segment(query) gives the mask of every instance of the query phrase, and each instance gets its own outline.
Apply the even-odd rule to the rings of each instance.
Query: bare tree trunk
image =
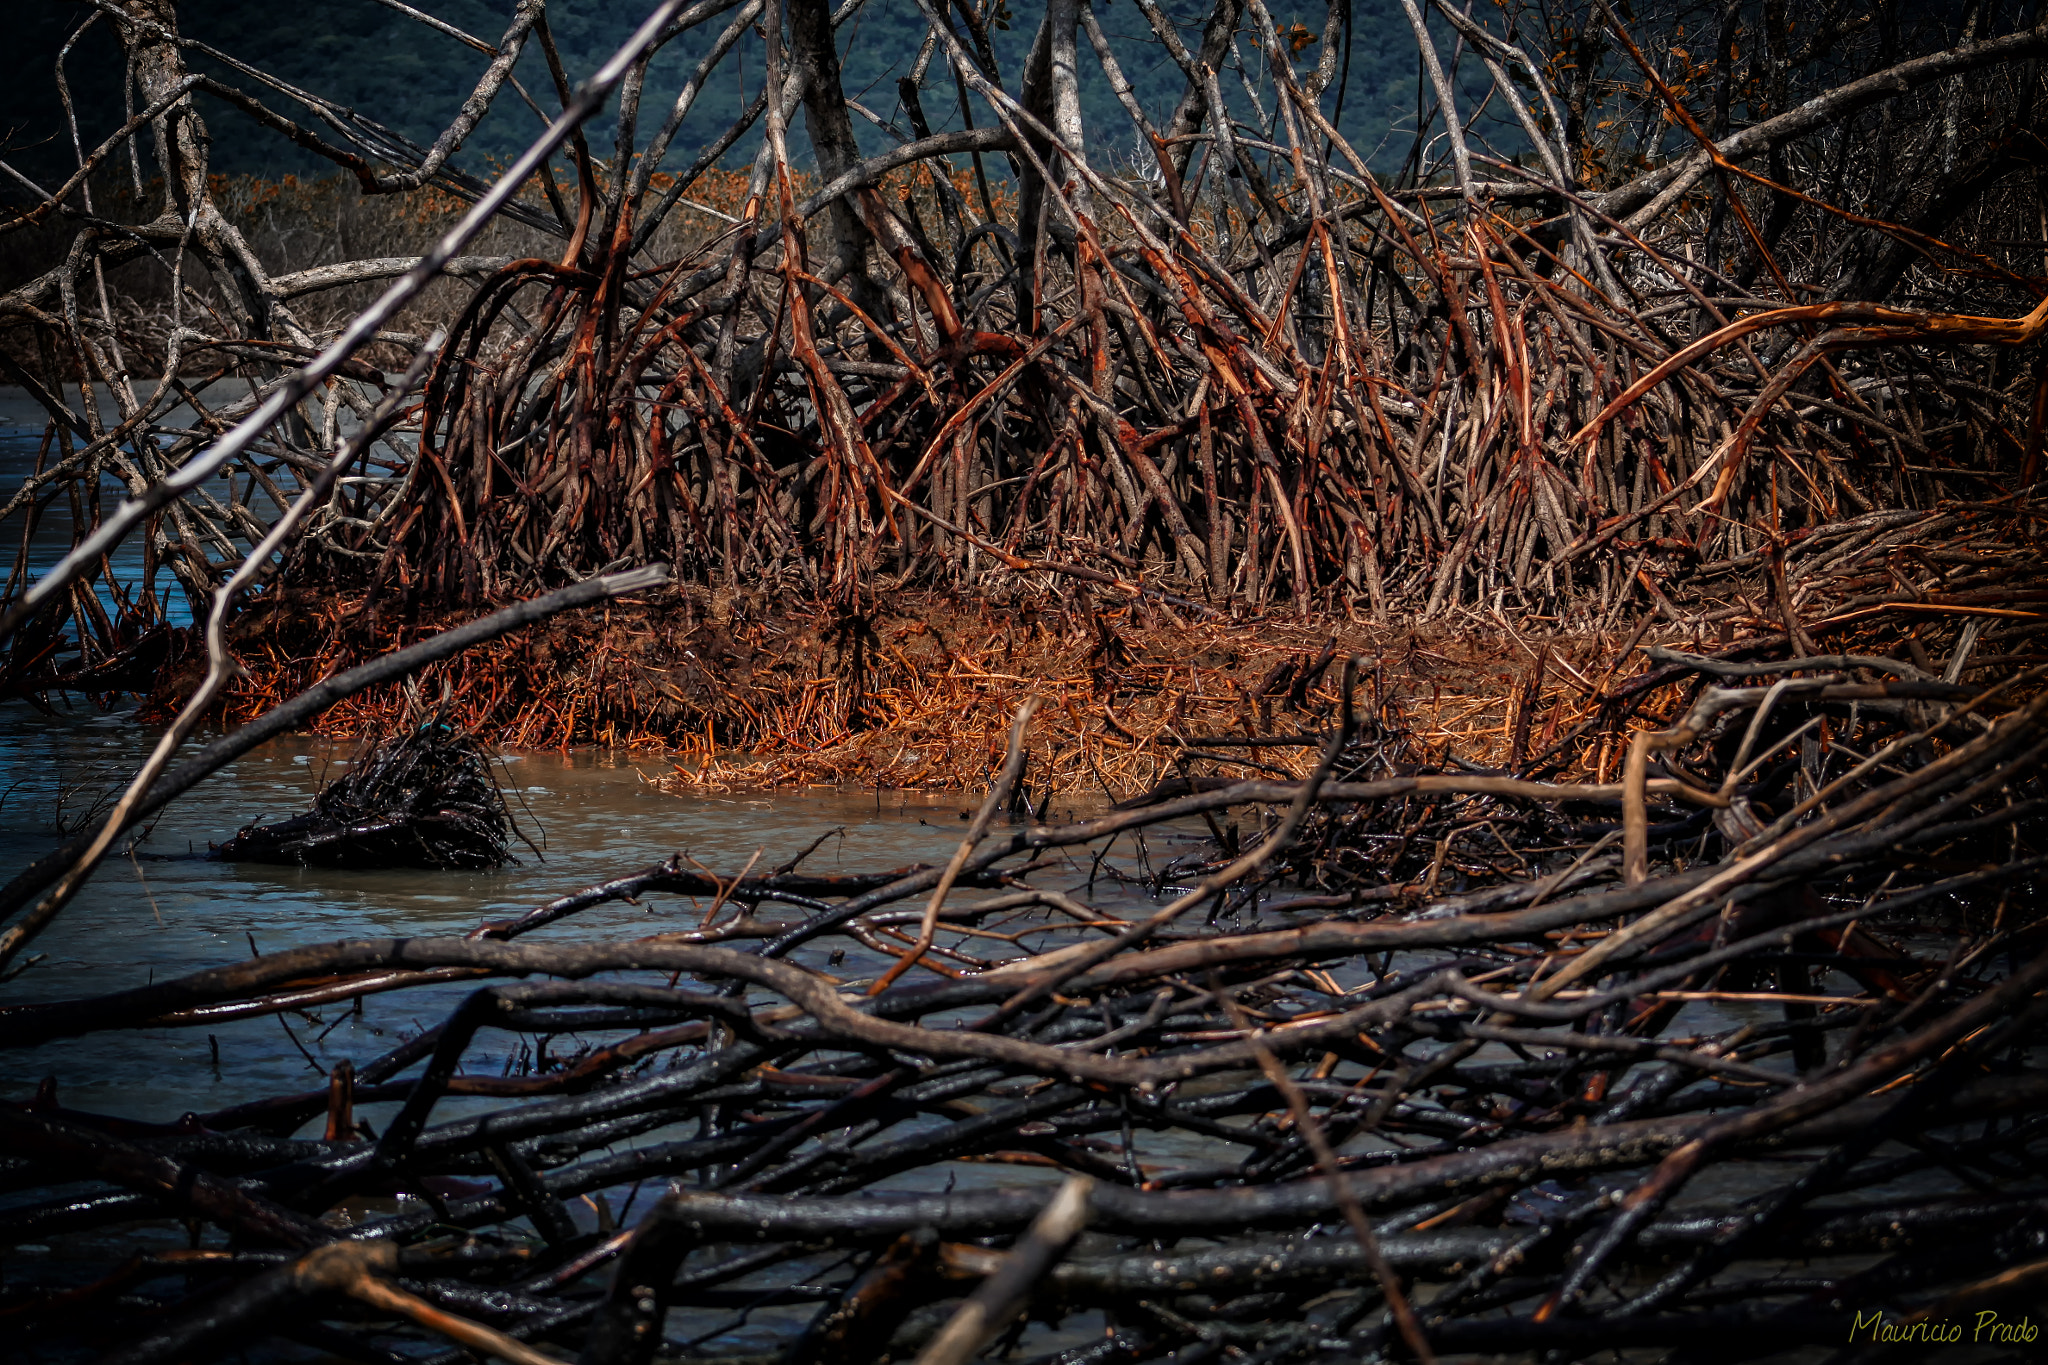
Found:
[[[822,183],[829,183],[856,167],[861,160],[844,94],[829,0],[787,0],[792,74],[803,79],[806,122]],[[827,280],[852,273],[865,303],[873,288],[867,272],[867,254],[872,235],[846,197],[832,200],[828,212],[835,255],[818,273]]]
[[[1204,68],[1213,70],[1219,67],[1230,48],[1231,40],[1244,7],[1243,0],[1217,0],[1205,25],[1201,42],[1189,61],[1197,73]],[[1202,129],[1208,110],[1207,97],[1197,74],[1192,77],[1163,133],[1169,140],[1186,138]],[[1196,148],[1193,141],[1175,141],[1172,152],[1178,174],[1184,179]],[[1140,0],[1155,31],[1164,40],[1171,27],[1170,20],[1148,0]],[[1177,35],[1172,44],[1178,46]]]

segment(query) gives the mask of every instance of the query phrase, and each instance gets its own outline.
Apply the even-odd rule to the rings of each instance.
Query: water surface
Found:
[[[671,768],[660,756],[590,751],[505,753],[498,769],[521,825],[543,849],[498,872],[302,868],[223,863],[199,856],[248,822],[296,813],[356,750],[353,741],[288,735],[243,758],[171,805],[141,839],[110,859],[32,949],[44,958],[0,990],[9,1003],[97,995],[267,952],[354,937],[453,935],[682,852],[730,876],[758,852],[763,870],[794,857],[826,831],[838,829],[804,864],[813,871],[868,871],[948,858],[960,837],[959,812],[974,800],[955,794],[822,792],[678,798],[650,785]],[[361,1066],[470,988],[450,987],[366,998],[361,1015],[333,1005],[303,1014],[65,1040],[11,1052],[0,1078],[0,1098],[21,1098],[45,1076],[56,1077],[64,1105],[158,1122],[320,1083],[301,1046],[324,1068],[345,1057]],[[80,703],[48,716],[19,701],[0,704],[0,865],[12,871],[81,828],[118,793],[156,736],[127,713],[101,714]],[[659,895],[589,910],[540,935],[620,938],[696,926],[710,907],[685,896]],[[840,973],[860,966],[858,948]]]

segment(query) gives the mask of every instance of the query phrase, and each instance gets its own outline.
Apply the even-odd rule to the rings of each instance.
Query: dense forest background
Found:
[[[313,6],[279,5],[270,0],[209,0],[179,5],[180,32],[325,98],[349,106],[424,146],[455,116],[487,58],[468,46],[374,0],[328,0]],[[1412,32],[1396,0],[1357,0],[1341,128],[1388,175],[1399,171],[1417,115],[1418,65]],[[61,176],[74,165],[53,70],[56,55],[88,10],[55,3],[12,6],[8,21],[18,74],[0,89],[0,154],[32,177]],[[920,12],[913,5],[866,5],[839,31],[847,95],[906,133],[894,83],[914,66],[926,31]],[[648,0],[589,0],[550,11],[550,21],[571,81],[594,71],[645,15]],[[1133,5],[1104,3],[1099,12],[1134,88],[1155,119],[1170,112],[1184,81]],[[319,160],[250,120],[220,116],[211,121],[213,169],[232,174],[326,174]],[[85,133],[119,122],[121,57],[111,29],[97,24],[78,41],[67,67]],[[694,107],[676,147],[690,156],[730,125],[758,90],[762,44],[751,34]],[[516,153],[541,125],[534,112],[515,96],[497,101],[458,161],[477,174]],[[657,107],[671,101],[718,27],[710,24],[663,51],[650,72],[649,104]],[[1131,142],[1130,124],[1092,62],[1080,76],[1088,129],[1112,148]],[[435,0],[427,13],[495,45],[512,10],[508,0]],[[1015,77],[1035,29],[1036,7],[1019,3],[991,35],[1005,77]],[[1299,25],[1309,61],[1326,19],[1322,4],[1282,2],[1270,6],[1280,26]],[[545,106],[551,102],[552,81],[537,44],[529,44],[517,68],[518,80]],[[1520,148],[1522,138],[1496,105],[1481,112],[1478,131],[1505,154]],[[923,100],[935,132],[961,127],[959,109],[944,81]],[[1166,0],[1164,6],[1194,44],[1209,7],[1196,0]],[[1487,83],[1478,62],[1465,62],[1458,73],[1472,108],[1480,107]],[[889,135],[857,115],[855,129],[869,154],[890,145]],[[191,66],[242,84],[231,70],[195,52]],[[610,110],[593,123],[593,146],[603,146],[612,132]],[[1434,27],[1446,54],[1456,47],[1456,36],[1439,20]],[[791,151],[808,159],[798,119]]]

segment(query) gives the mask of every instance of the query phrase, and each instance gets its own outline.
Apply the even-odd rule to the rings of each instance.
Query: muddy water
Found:
[[[869,870],[946,858],[957,844],[966,796],[893,793],[859,796],[818,793],[676,798],[648,785],[669,767],[660,757],[594,752],[503,754],[499,774],[540,854],[521,848],[519,865],[494,872],[361,871],[226,864],[198,856],[248,821],[295,813],[354,751],[349,742],[288,736],[241,760],[172,806],[130,855],[111,859],[35,948],[45,958],[0,991],[11,1002],[102,994],[264,952],[358,936],[454,934],[683,851],[716,870],[737,873],[758,850],[765,868],[794,856],[826,830],[844,829],[810,856],[812,870]],[[10,1053],[0,1079],[0,1097],[19,1098],[45,1076],[55,1076],[65,1105],[161,1122],[319,1083],[302,1045],[323,1068],[345,1057],[362,1064],[417,1027],[433,996],[369,997],[360,1016],[331,1007],[300,1015],[63,1042]],[[12,870],[88,822],[139,762],[154,734],[128,717],[83,709],[51,717],[12,701],[0,706],[0,865]],[[709,906],[658,895],[640,904],[602,906],[544,933],[615,938],[695,925]],[[858,970],[855,948],[839,973]]]
[[[21,1001],[99,994],[263,952],[359,935],[454,934],[683,850],[718,871],[735,872],[758,852],[767,867],[797,854],[825,830],[844,829],[810,856],[811,868],[861,870],[945,858],[957,844],[966,796],[808,793],[679,800],[647,784],[666,767],[659,757],[590,753],[506,753],[500,772],[544,854],[493,874],[240,867],[192,856],[248,820],[302,809],[323,777],[352,756],[348,744],[293,736],[246,757],[175,804],[130,856],[110,861],[36,948],[45,958],[0,989],[0,1000]],[[319,1088],[323,1070],[346,1058],[360,1066],[447,1012],[470,985],[367,997],[361,1015],[341,1007],[185,1029],[131,1030],[9,1051],[0,1070],[0,1099],[20,1100],[50,1076],[65,1106],[158,1123],[267,1096]],[[125,716],[75,712],[46,718],[19,702],[0,706],[0,865],[12,869],[82,823],[139,759],[153,732]],[[0,1252],[5,1267],[40,1261],[36,1275],[83,1283],[134,1251],[187,1246],[184,1227],[166,1220],[106,1234],[67,1234]],[[815,1302],[764,1302],[742,1313],[730,1307],[677,1310],[667,1334],[716,1355],[771,1351],[811,1318]],[[661,895],[640,905],[603,905],[537,936],[624,937],[699,923],[706,906]],[[957,1162],[896,1176],[879,1187],[905,1190],[1047,1183],[1057,1173],[1025,1167]],[[1139,1160],[1154,1172],[1236,1161],[1243,1149],[1193,1134],[1144,1134]],[[736,1280],[728,1288],[773,1297],[793,1282],[831,1284],[845,1275],[843,1257],[829,1255]],[[585,1231],[639,1216],[662,1182],[605,1191],[570,1208]],[[1712,1032],[1777,1016],[1773,1005],[1690,1005],[1671,1033]],[[1102,1314],[1076,1311],[1055,1327],[1033,1326],[1025,1355],[1077,1347],[1101,1336]],[[1693,1183],[1684,1204],[1721,1203],[1758,1192],[1759,1169],[1715,1167]],[[464,1067],[489,1074],[518,1063],[522,1038],[485,1032]],[[833,972],[849,979],[874,975],[882,959],[852,944]],[[262,1362],[311,1362],[316,1355],[273,1339],[250,1356]],[[1128,915],[1143,902],[1099,881],[1094,896]],[[1085,862],[1038,879],[1078,890],[1091,869]],[[497,1102],[454,1098],[436,1108],[439,1121]],[[1619,1173],[1557,1195],[1581,1198],[1632,1179]],[[826,968],[829,942],[798,951],[797,960]],[[383,1199],[363,1201],[358,1213],[375,1218],[399,1207]],[[1896,1194],[1935,1193],[1924,1174],[1901,1183]],[[56,1191],[23,1190],[0,1203],[40,1202]],[[382,1131],[392,1107],[366,1106],[362,1114]],[[686,1136],[681,1128],[643,1133],[636,1143]],[[1367,969],[1354,963],[1333,973],[1348,986]],[[609,1038],[555,1040],[558,1052]],[[1154,842],[1153,864],[1171,853]]]
[[[303,810],[321,781],[353,756],[350,743],[291,736],[241,760],[174,805],[131,852],[110,861],[35,948],[41,960],[0,988],[0,1000],[15,1002],[98,995],[264,952],[358,936],[455,934],[683,851],[717,871],[735,873],[758,853],[761,867],[787,861],[827,830],[843,830],[809,857],[812,870],[868,871],[949,856],[973,798],[957,794],[800,793],[678,799],[649,785],[669,768],[661,757],[603,753],[504,753],[500,773],[541,853],[522,851],[520,865],[489,873],[299,869],[221,864],[198,855],[245,823]],[[64,1106],[156,1123],[322,1085],[324,1070],[346,1058],[360,1066],[445,1014],[471,986],[367,997],[359,1014],[336,1005],[275,1017],[75,1039],[9,1052],[0,1068],[0,1099],[21,1100],[50,1077]],[[20,701],[0,703],[0,869],[11,870],[83,827],[124,783],[155,737],[152,728],[84,707],[46,716]],[[540,936],[617,938],[697,925],[707,907],[678,896],[594,908]],[[706,1312],[701,1344],[722,1351],[762,1349],[812,1311],[807,1305],[765,1308],[736,1325]],[[1023,1167],[953,1164],[887,1181],[894,1188],[1036,1183],[1051,1174]],[[39,441],[0,391],[0,493],[33,468]],[[1704,1034],[1779,1017],[1776,1006],[1735,1002],[1689,1005],[1670,1033]],[[1243,1154],[1221,1143],[1148,1135],[1144,1161],[1203,1166]],[[464,1065],[480,1072],[518,1065],[532,1040],[485,1033]],[[55,505],[31,543],[33,567],[53,564],[71,539],[65,508]],[[1752,1192],[1754,1176],[1716,1170],[1695,1184],[1691,1198],[1726,1199]],[[89,1263],[113,1251],[87,1237],[12,1252]],[[1100,1318],[1085,1313],[1031,1342],[1050,1350],[1100,1333]],[[832,972],[847,979],[875,974],[882,959],[851,944]],[[127,1232],[125,1251],[154,1240],[183,1245],[184,1231],[169,1224]],[[1099,882],[1094,899],[1125,914],[1141,902]],[[822,968],[838,940],[799,951],[797,960]],[[1039,879],[1066,888],[1087,880],[1086,865]],[[441,1120],[490,1101],[452,1099],[435,1110]],[[367,1106],[363,1115],[381,1130],[390,1107]],[[1333,973],[1347,986],[1367,970],[1359,963]],[[624,1192],[610,1191],[607,1213],[623,1213]],[[578,1221],[593,1227],[596,1210],[577,1203]],[[117,557],[117,572],[139,568]]]
[[[804,864],[812,870],[869,871],[950,856],[973,798],[956,794],[786,794],[678,799],[648,784],[668,767],[660,757],[591,752],[502,754],[499,772],[542,856],[523,850],[520,865],[495,872],[356,871],[231,865],[196,856],[249,820],[303,810],[320,782],[354,753],[347,742],[290,736],[238,761],[174,805],[130,855],[110,860],[35,948],[43,960],[0,988],[0,1000],[19,1002],[100,994],[269,951],[357,936],[456,934],[682,851],[720,872],[737,872],[758,853],[764,868],[794,857],[826,831],[837,830]],[[155,1123],[324,1085],[322,1070],[346,1058],[360,1066],[448,1012],[472,986],[457,984],[365,999],[360,1015],[339,1007],[182,1029],[132,1030],[10,1050],[0,1071],[0,1099],[21,1100],[50,1077],[64,1106]],[[141,759],[155,732],[126,716],[77,711],[47,717],[16,701],[0,705],[0,864],[11,871],[89,821]],[[0,1260],[54,1262],[46,1270],[83,1282],[134,1251],[187,1245],[182,1226],[166,1222],[0,1250]],[[765,1306],[736,1320],[725,1310],[679,1313],[669,1329],[721,1352],[769,1349],[811,1316],[811,1303]],[[660,896],[593,909],[534,936],[616,938],[697,925],[709,907],[684,897]],[[1006,1166],[966,1165],[891,1179],[891,1188],[1036,1184],[1054,1173]],[[846,979],[875,975],[885,962],[859,946],[836,940],[798,950],[795,959],[822,968],[836,944],[846,951],[830,970]],[[516,1063],[523,1039],[485,1032],[464,1067],[489,1074]],[[1056,1350],[1100,1335],[1101,1316],[1086,1312],[1032,1338]],[[636,1218],[651,1192],[603,1191],[606,1217]],[[453,1098],[435,1109],[438,1121],[499,1101]],[[786,1284],[788,1270],[735,1282],[768,1293]],[[575,1200],[571,1212],[587,1230],[599,1227],[597,1205]],[[295,1361],[306,1354],[271,1342],[254,1358]],[[371,1104],[360,1111],[380,1131],[395,1107]],[[554,1040],[557,1053],[611,1037]],[[828,1256],[809,1269],[827,1280],[840,1268]],[[38,1202],[50,1193],[24,1190],[0,1203]],[[398,1206],[373,1199],[360,1212],[372,1217]],[[660,1129],[634,1141],[658,1143],[682,1132]],[[1103,882],[1097,899],[1132,904]],[[1086,882],[1084,864],[1058,883]]]
[[[976,796],[956,793],[779,793],[677,798],[650,785],[670,767],[661,756],[593,751],[501,753],[498,771],[522,826],[543,849],[521,849],[519,865],[492,872],[369,871],[228,864],[205,858],[206,849],[249,822],[298,812],[355,752],[350,741],[291,735],[241,759],[174,804],[130,851],[110,859],[34,948],[42,960],[0,988],[0,999],[17,1002],[98,995],[280,949],[363,936],[455,935],[682,851],[718,873],[778,865],[834,830],[804,865],[812,871],[870,871],[948,858]],[[458,984],[365,998],[360,1014],[332,1005],[282,1016],[87,1037],[9,1051],[0,1073],[0,1098],[19,1099],[52,1076],[64,1106],[156,1122],[322,1085],[324,1070],[346,1058],[360,1066],[438,1018],[472,987]],[[14,869],[83,827],[113,798],[155,737],[151,727],[83,707],[49,717],[18,701],[0,704],[0,867]],[[684,896],[659,895],[594,908],[538,933],[537,938],[621,938],[699,925],[709,906]],[[1771,1004],[1689,1004],[1671,1034],[1711,1033],[1778,1016]],[[874,976],[887,961],[842,938],[800,948],[794,959],[822,970],[835,949],[846,953],[829,971],[845,980]],[[1085,893],[1113,913],[1130,915],[1150,900],[1105,878]],[[519,1039],[484,1033],[467,1068],[494,1068],[513,1060]],[[1092,867],[1086,859],[1033,880],[1082,893]],[[1145,868],[1187,850],[1186,835],[1152,831]],[[1333,976],[1347,987],[1371,979],[1363,962],[1335,965]],[[1054,921],[1032,950],[1071,940],[1065,921]],[[965,950],[1003,958],[1016,950],[962,940]],[[452,1098],[437,1116],[453,1117],[466,1102]],[[768,917],[801,912],[764,906]]]

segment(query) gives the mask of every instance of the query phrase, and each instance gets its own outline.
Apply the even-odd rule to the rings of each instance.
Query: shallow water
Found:
[[[870,871],[950,857],[975,798],[958,794],[827,792],[677,798],[649,784],[669,767],[660,757],[598,752],[500,754],[499,774],[541,856],[522,849],[520,864],[494,872],[363,871],[226,864],[201,855],[244,823],[304,809],[324,776],[355,753],[352,743],[291,735],[239,760],[175,803],[130,855],[110,859],[35,947],[43,959],[0,990],[8,1003],[97,995],[279,949],[360,936],[456,934],[682,852],[725,874],[783,863],[835,829],[803,865],[811,871]],[[0,1074],[0,1099],[23,1100],[49,1077],[64,1107],[160,1123],[261,1098],[320,1088],[323,1070],[346,1058],[359,1067],[447,1013],[474,984],[454,983],[365,999],[360,1014],[341,1006],[180,1029],[126,1030],[10,1050]],[[134,769],[155,735],[128,715],[76,710],[47,717],[16,701],[0,705],[0,867],[16,868],[82,827]],[[8,1262],[47,1261],[60,1279],[88,1280],[123,1255],[187,1245],[184,1227],[166,1220],[11,1249]],[[534,936],[622,938],[699,924],[709,907],[684,896],[660,895],[591,909]],[[734,1316],[721,1310],[678,1311],[670,1335],[699,1336],[722,1352],[769,1348],[812,1316],[814,1305],[795,1302]],[[1038,1184],[1057,1173],[971,1163],[882,1181],[883,1188]],[[830,969],[842,977],[871,976],[886,964],[877,954],[835,938],[793,956],[821,968],[837,946],[846,957]],[[467,1056],[464,1069],[496,1072],[533,1039],[485,1032]],[[1056,1349],[1100,1333],[1099,1314],[1079,1314],[1033,1339]],[[630,1220],[651,1194],[605,1191],[606,1214]],[[436,1122],[504,1102],[453,1096],[435,1108]],[[788,1285],[787,1268],[733,1283],[770,1293]],[[586,1231],[598,1227],[597,1205],[577,1199],[569,1207]],[[363,1105],[358,1111],[380,1131],[396,1106]],[[306,1353],[271,1342],[262,1359],[302,1359]],[[844,1268],[825,1256],[812,1278],[833,1279]],[[51,1192],[23,1190],[0,1203],[38,1202]],[[663,1141],[681,1131],[656,1130],[622,1145]],[[373,1199],[362,1210],[372,1216],[396,1206]],[[554,1040],[558,1055],[580,1040]]]
[[[0,990],[6,1003],[99,995],[265,952],[353,937],[456,934],[682,852],[725,875],[786,862],[828,830],[844,831],[809,855],[809,870],[871,871],[949,857],[976,797],[955,793],[812,793],[678,797],[650,785],[670,768],[660,756],[585,751],[502,753],[499,771],[525,829],[544,849],[499,872],[361,871],[224,864],[200,856],[244,824],[304,810],[322,780],[354,755],[353,743],[291,735],[239,760],[173,805],[133,850],[109,861],[31,951],[42,958]],[[323,1085],[325,1070],[345,1059],[361,1066],[446,1014],[474,984],[456,984],[364,999],[359,1014],[341,1006],[179,1029],[129,1030],[11,1050],[0,1073],[0,1099],[22,1100],[48,1077],[65,1107],[156,1123]],[[11,871],[91,823],[134,770],[156,736],[152,728],[83,706],[48,716],[19,701],[0,703],[0,867]],[[614,939],[698,925],[709,907],[688,897],[663,895],[593,908],[536,936]],[[676,1316],[668,1333],[724,1351],[767,1350],[814,1311],[804,1304],[760,1308],[736,1323],[719,1310]],[[1058,1174],[1028,1167],[957,1162],[901,1174],[875,1188],[1040,1184]],[[9,492],[33,466],[40,440],[12,395],[0,390],[0,489]],[[1667,1035],[1709,1034],[1783,1017],[1775,1004],[1734,1001],[1688,1004]],[[1145,1137],[1144,1164],[1205,1165],[1242,1154],[1230,1145],[1179,1133]],[[847,979],[874,975],[885,959],[843,939],[799,949],[795,959]],[[1687,1191],[1686,1204],[1736,1200],[1760,1188],[1755,1167],[1713,1167]],[[466,1070],[497,1072],[535,1040],[485,1032],[465,1059]],[[71,543],[67,510],[54,505],[31,543],[31,567],[47,568]],[[1032,1349],[1053,1350],[1101,1333],[1100,1315],[1074,1314],[1058,1330],[1033,1329]],[[91,1263],[116,1250],[89,1235],[13,1253]],[[184,1245],[184,1229],[168,1223],[123,1231],[122,1253],[152,1242]],[[1092,899],[1128,914],[1143,898],[1099,882]],[[1035,878],[1044,885],[1075,889],[1089,877],[1086,863]],[[501,1101],[451,1098],[435,1108],[436,1121]],[[788,1283],[788,1267],[734,1284],[771,1291]],[[1333,969],[1340,985],[1356,985],[1370,974],[1362,962]],[[118,575],[138,572],[140,552],[128,547],[114,557]],[[625,1191],[606,1191],[608,1213],[630,1218]],[[810,1269],[815,1281],[844,1275],[829,1256]],[[1905,1179],[1897,1193],[1934,1192],[1930,1176]],[[571,1210],[586,1228],[596,1226],[596,1207],[577,1200]],[[392,1107],[368,1105],[361,1113],[381,1131]],[[650,1143],[681,1134],[657,1129],[633,1141]],[[1507,1060],[1507,1051],[1491,1044],[1478,1059]],[[1596,1179],[1581,1197],[1627,1176]]]
[[[810,870],[870,870],[943,859],[957,846],[965,796],[928,794],[672,796],[648,784],[670,768],[663,758],[598,752],[504,754],[499,771],[521,824],[544,852],[520,849],[520,864],[494,872],[364,871],[229,864],[198,856],[248,822],[302,811],[325,776],[355,752],[351,742],[292,735],[273,742],[212,777],[169,809],[130,856],[112,857],[33,949],[46,957],[0,991],[10,1003],[96,995],[266,952],[353,937],[456,934],[683,851],[721,873],[737,873],[758,850],[764,869],[794,857],[823,832],[841,827],[805,863]],[[430,999],[451,1003],[464,987],[367,999],[359,1016],[331,1007],[297,1015],[72,1040],[12,1051],[0,1080],[0,1098],[21,1098],[45,1076],[56,1078],[64,1105],[158,1122],[320,1083],[301,1045],[325,1068],[346,1057],[361,1065],[425,1022]],[[12,701],[0,706],[0,865],[12,870],[48,849],[118,791],[155,736],[129,716],[78,709],[52,717]],[[708,906],[663,894],[635,904],[602,905],[540,933],[616,939],[698,924]]]
[[[303,809],[324,777],[354,754],[350,743],[294,735],[271,743],[203,783],[166,813],[132,855],[111,860],[33,950],[47,956],[0,991],[7,1002],[96,995],[262,952],[356,936],[456,934],[682,851],[720,873],[735,874],[758,853],[765,868],[794,857],[826,830],[844,830],[809,855],[809,869],[867,871],[950,856],[973,798],[964,794],[832,793],[675,797],[649,784],[668,767],[659,756],[586,752],[501,754],[500,776],[521,802],[521,822],[546,851],[498,872],[359,871],[227,864],[196,856],[246,822]],[[185,1029],[125,1030],[10,1051],[0,1077],[0,1098],[20,1100],[50,1076],[65,1107],[157,1122],[323,1085],[322,1071],[345,1058],[360,1066],[446,1013],[473,983],[366,997],[360,1015],[340,1006]],[[128,715],[77,710],[46,717],[20,702],[0,704],[0,866],[14,868],[88,822],[95,801],[118,789],[155,735]],[[815,1314],[814,1301],[675,1310],[666,1335],[718,1354],[772,1351]],[[184,1226],[165,1220],[106,1233],[61,1236],[6,1252],[7,1263],[46,1262],[36,1276],[84,1283],[127,1254],[188,1245]],[[698,924],[708,906],[663,894],[638,905],[606,904],[537,933],[538,937],[620,938]],[[1058,1179],[1050,1169],[956,1161],[878,1181],[874,1190],[1035,1185]],[[1145,1134],[1138,1157],[1150,1173],[1237,1160],[1243,1149],[1191,1133]],[[733,1280],[728,1288],[773,1297],[799,1279],[825,1285],[845,1278],[845,1256],[831,1253]],[[1719,1204],[1758,1192],[1771,1179],[1767,1164],[1713,1166],[1690,1186],[1682,1205]],[[1779,1017],[1776,1005],[1740,1001],[1690,1005],[1669,1031],[1676,1038]],[[1025,1355],[1076,1347],[1101,1336],[1103,1315],[1084,1310],[1030,1331]],[[795,958],[848,979],[874,975],[884,959],[842,939],[800,949]],[[484,1032],[465,1058],[465,1070],[495,1074],[535,1039]],[[599,1191],[604,1217],[630,1224],[659,1190],[649,1187]],[[1573,1201],[1634,1180],[1620,1171],[1556,1190]],[[250,1358],[283,1362],[325,1357],[273,1339]],[[1128,915],[1144,898],[1101,881],[1093,898]],[[1085,860],[1034,880],[1079,891],[1091,871]],[[1938,1193],[1948,1182],[1920,1172],[1892,1187],[1897,1196]],[[455,1097],[436,1107],[435,1121],[504,1102]],[[600,1203],[574,1199],[569,1210],[585,1232],[600,1228]],[[1333,968],[1342,985],[1357,984],[1370,970],[1360,962]],[[393,1107],[368,1104],[360,1112],[381,1131]],[[699,1271],[727,1254],[707,1248],[684,1267]],[[673,1127],[641,1134],[631,1145],[687,1135]],[[23,1190],[3,1202],[39,1202],[53,1192]],[[361,1204],[371,1218],[398,1206],[378,1198]]]

